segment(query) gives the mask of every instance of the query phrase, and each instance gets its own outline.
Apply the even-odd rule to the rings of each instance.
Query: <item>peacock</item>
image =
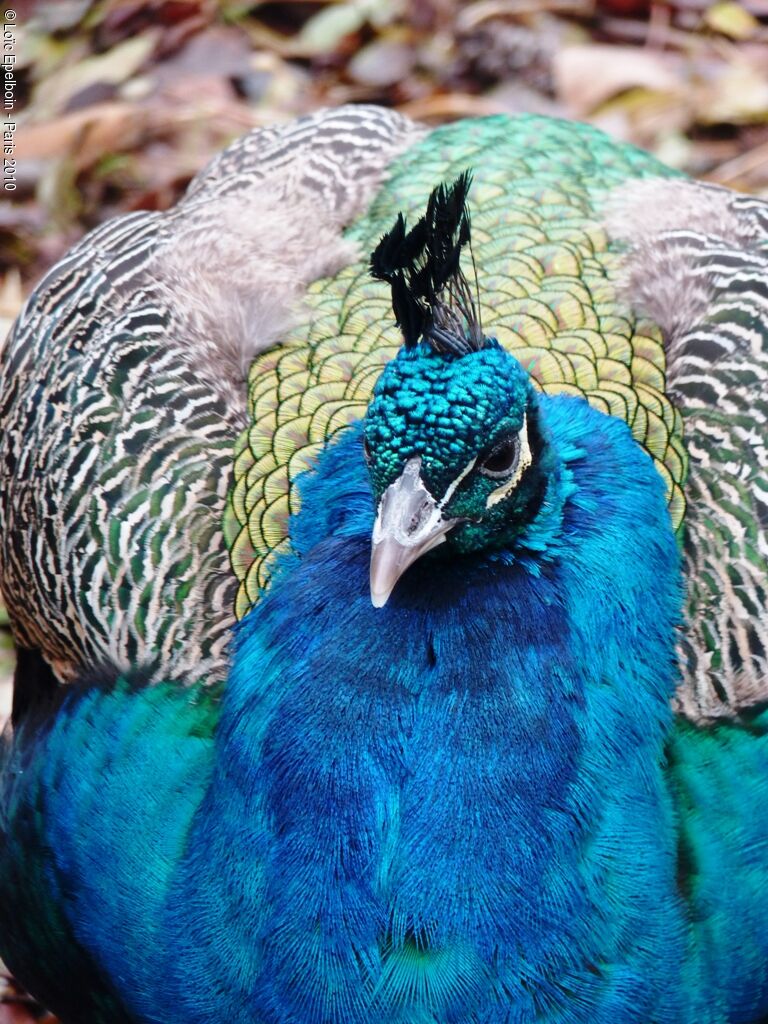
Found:
[[[50,271],[26,303],[4,349],[0,390],[0,581],[19,649],[12,721],[4,736],[0,823],[0,954],[21,982],[66,1024],[751,1024],[768,1018],[768,204],[685,177],[591,127],[532,115],[465,120],[431,129],[387,109],[351,105],[245,135],[202,170],[173,210],[127,214],[98,227]]]

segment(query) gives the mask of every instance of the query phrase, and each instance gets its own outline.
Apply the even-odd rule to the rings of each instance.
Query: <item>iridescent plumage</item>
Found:
[[[15,730],[6,740],[0,859],[0,938],[4,960],[68,1024],[235,1022],[269,1024],[713,1024],[758,1023],[768,1012],[768,744],[766,656],[766,204],[681,180],[648,156],[586,127],[533,117],[462,122],[429,132],[386,110],[348,108],[247,137],[202,172],[175,213],[132,217],[103,228],[53,271],[20,319],[3,361],[2,582],[21,643],[75,684],[52,684],[40,700],[29,661],[21,660]],[[477,291],[466,251],[469,205]],[[237,378],[248,362],[247,403]],[[200,252],[221,254],[208,272]]]

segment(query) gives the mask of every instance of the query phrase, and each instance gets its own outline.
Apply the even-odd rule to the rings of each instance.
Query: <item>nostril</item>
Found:
[[[407,529],[408,536],[415,533],[429,516],[431,511],[431,507],[430,502],[424,499],[416,511],[412,515],[409,521]]]

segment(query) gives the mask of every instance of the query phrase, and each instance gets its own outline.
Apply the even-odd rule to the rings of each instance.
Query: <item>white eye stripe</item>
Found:
[[[462,482],[469,474],[473,469],[478,458],[474,457],[468,464],[455,480],[449,486],[439,504],[440,509],[444,508],[450,500],[457,489]]]
[[[524,415],[523,423],[518,436],[520,448],[519,458],[515,473],[499,487],[490,493],[486,501],[486,509],[491,507],[508,496],[517,485],[523,474],[532,463],[532,455],[528,436],[527,415]]]

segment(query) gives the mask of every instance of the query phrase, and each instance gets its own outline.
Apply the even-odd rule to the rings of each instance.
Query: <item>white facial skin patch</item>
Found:
[[[439,507],[441,510],[446,506],[457,489],[462,482],[469,474],[473,469],[477,460],[475,456],[468,464],[465,468],[459,475],[450,485],[447,489],[442,499],[439,503]]]
[[[490,508],[507,497],[517,486],[522,476],[532,463],[532,455],[528,438],[527,415],[524,415],[523,423],[518,436],[520,447],[520,452],[516,468],[512,475],[499,487],[490,493],[486,501],[486,508]]]

